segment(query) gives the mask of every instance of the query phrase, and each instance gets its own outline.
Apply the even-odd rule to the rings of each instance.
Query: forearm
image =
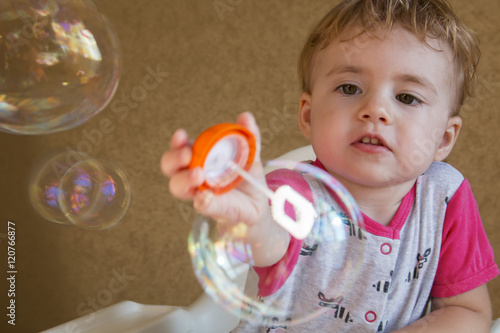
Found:
[[[265,209],[261,221],[253,226],[248,227],[245,238],[245,242],[250,245],[252,251],[253,265],[260,267],[264,267],[272,265],[280,260],[286,252],[288,248],[290,237],[289,233],[279,225],[272,219],[270,209]]]
[[[485,318],[485,315],[463,307],[450,305],[434,311],[408,326],[402,329],[395,331],[395,333],[434,333],[432,332],[441,333],[445,332],[484,333],[490,332],[491,319]]]

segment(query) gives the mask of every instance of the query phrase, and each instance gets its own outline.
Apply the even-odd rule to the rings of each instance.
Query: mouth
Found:
[[[363,137],[357,141],[359,143],[372,145],[379,146],[384,146],[384,145],[380,139],[376,137],[365,136]]]
[[[382,138],[376,135],[370,134],[365,134],[362,136],[357,140],[353,142],[353,144],[364,150],[368,149],[370,151],[379,152],[384,151],[391,150]],[[361,148],[364,147],[366,148]]]

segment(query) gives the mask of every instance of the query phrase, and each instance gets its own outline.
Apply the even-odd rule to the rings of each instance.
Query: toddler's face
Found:
[[[397,27],[390,31],[379,29],[375,38],[366,34],[346,42],[340,42],[336,39],[314,56],[312,70],[312,93],[301,95],[300,108],[300,122],[303,133],[311,142],[317,155],[328,171],[341,180],[353,182],[366,186],[387,186],[412,181],[424,172],[433,160],[443,160],[453,145],[461,125],[460,117],[449,118],[456,94],[455,69],[450,48],[439,40],[429,40],[429,44],[438,51],[431,49],[406,30]]]

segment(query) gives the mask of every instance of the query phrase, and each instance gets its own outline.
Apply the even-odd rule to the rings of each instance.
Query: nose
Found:
[[[360,107],[358,114],[358,118],[363,121],[370,121],[376,123],[380,122],[387,125],[391,123],[391,117],[388,108],[389,107],[387,102],[384,103],[383,99],[379,97],[372,97],[366,99],[364,104]]]

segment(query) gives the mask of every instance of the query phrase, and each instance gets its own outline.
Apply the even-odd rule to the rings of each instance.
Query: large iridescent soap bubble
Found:
[[[0,5],[0,130],[11,133],[22,134],[40,134],[56,132],[72,128],[84,122],[99,113],[111,99],[117,87],[121,69],[121,55],[118,40],[107,19],[97,11],[95,5],[89,0],[1,0]]]
[[[338,316],[347,322],[352,321],[352,315],[344,306],[344,299],[363,301],[357,290],[355,283],[360,274],[365,256],[366,245],[363,218],[353,198],[342,184],[324,170],[309,163],[280,160],[266,162],[266,169],[282,169],[304,179],[309,187],[315,189],[309,194],[303,194],[284,185],[277,188],[270,188],[255,181],[250,174],[230,163],[227,166],[237,171],[244,180],[250,182],[269,199],[271,214],[275,222],[283,226],[293,236],[301,242],[299,255],[294,269],[300,266],[307,271],[299,278],[285,278],[286,287],[297,292],[275,298],[271,297],[260,297],[258,290],[266,290],[275,282],[288,276],[290,269],[289,263],[295,259],[286,256],[271,269],[267,270],[266,280],[259,281],[255,270],[250,268],[255,264],[251,246],[243,241],[247,228],[243,222],[233,226],[215,221],[205,216],[197,215],[188,239],[189,248],[195,273],[206,293],[227,310],[256,328],[264,326],[269,330],[302,324],[322,316]],[[320,251],[330,253],[329,262],[316,262],[316,269],[322,273],[307,276],[308,260],[314,260]],[[306,285],[314,285],[316,292],[310,300],[298,299],[299,291]],[[272,240],[273,235],[269,234],[261,237]],[[351,244],[356,244],[354,251]]]

